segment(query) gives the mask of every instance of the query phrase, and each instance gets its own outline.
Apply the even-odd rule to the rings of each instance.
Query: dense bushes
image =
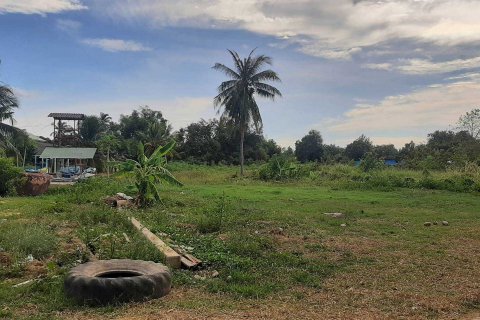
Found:
[[[17,186],[21,183],[22,179],[22,169],[15,167],[11,159],[5,158],[0,158],[0,196],[3,196],[14,193]]]
[[[266,164],[262,166],[258,172],[258,178],[265,180],[282,180],[289,179],[298,178],[302,176],[301,168],[306,168],[306,166],[301,166],[292,155],[284,154],[279,155],[274,155]],[[302,171],[305,173],[305,170]]]
[[[373,189],[390,190],[397,188],[448,190],[456,192],[480,192],[480,167],[474,163],[468,163],[464,168],[441,171],[431,171],[427,170],[421,171],[387,167],[375,160],[366,161],[357,167],[352,165],[341,164],[333,165],[325,165],[313,163],[300,164],[291,159],[279,157],[273,157],[271,161],[260,168],[256,176],[263,180],[282,180],[291,179],[304,180],[311,185],[311,183],[330,186],[334,188],[359,189]]]

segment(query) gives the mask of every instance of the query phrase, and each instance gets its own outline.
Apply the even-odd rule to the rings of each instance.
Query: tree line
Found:
[[[444,169],[450,166],[462,166],[467,162],[477,162],[480,166],[480,139],[475,134],[480,126],[480,117],[472,118],[472,114],[480,114],[480,109],[475,109],[460,118],[458,122],[457,131],[445,130],[438,130],[427,135],[427,142],[423,144],[417,144],[413,142],[406,143],[402,148],[397,149],[393,144],[379,145],[374,145],[368,137],[362,135],[349,144],[345,148],[334,145],[323,144],[323,139],[318,131],[312,130],[295,144],[295,156],[301,162],[315,161],[332,164],[337,163],[345,163],[362,160],[369,156],[379,160],[394,160],[403,167],[413,169]],[[475,131],[468,130],[464,121],[467,117],[471,124],[476,122]]]
[[[87,116],[80,130],[81,137],[85,145],[97,146],[102,154],[118,159],[135,157],[138,142],[144,143],[147,152],[172,140],[176,141],[176,147],[172,155],[173,159],[198,164],[227,164],[238,165],[240,161],[240,132],[233,122],[225,118],[197,121],[174,132],[169,122],[160,111],[153,110],[146,105],[127,115],[122,115],[117,123],[105,114]],[[394,160],[404,167],[415,169],[425,168],[432,169],[443,169],[451,165],[480,161],[480,140],[474,136],[476,131],[467,130],[464,121],[467,115],[480,113],[475,109],[459,118],[458,131],[438,130],[427,135],[427,143],[421,144],[410,142],[398,149],[393,144],[375,145],[367,136],[362,135],[344,147],[324,143],[320,131],[312,130],[295,143],[295,148],[281,148],[273,139],[266,139],[262,133],[248,128],[244,133],[244,155],[246,163],[265,162],[275,155],[284,154],[295,158],[300,162],[316,162],[329,164],[344,163],[361,160],[370,155],[379,160]],[[477,120],[470,118],[470,126],[477,121],[480,127],[480,116]]]
[[[294,158],[300,162],[345,163],[364,159],[393,160],[408,168],[418,168],[443,169],[451,165],[480,161],[480,109],[474,109],[459,118],[456,131],[436,131],[429,134],[427,143],[423,144],[408,143],[398,150],[393,144],[375,145],[363,134],[344,148],[331,144],[325,144],[319,131],[312,130],[295,143],[295,149],[283,149],[273,140],[267,140],[262,133],[262,118],[255,96],[273,100],[282,95],[279,90],[267,83],[281,81],[276,72],[265,67],[272,64],[272,59],[264,55],[254,55],[254,50],[243,60],[236,51],[228,50],[233,62],[232,68],[217,62],[212,68],[225,74],[229,78],[218,86],[218,95],[212,100],[220,115],[219,119],[201,120],[174,132],[169,122],[160,111],[143,106],[126,115],[121,115],[118,122],[114,122],[108,114],[89,115],[82,121],[79,138],[83,146],[94,146],[98,148],[103,160],[135,158],[139,142],[143,143],[146,155],[154,151],[158,146],[167,144],[170,140],[175,140],[177,145],[172,155],[174,159],[203,164],[239,164],[242,175],[244,162],[249,163],[267,161],[275,155],[284,155]],[[13,126],[14,109],[19,107],[18,101],[10,87],[0,84],[0,155],[14,157],[28,162],[35,151],[35,146],[24,131],[18,129]],[[11,123],[5,124],[5,119]],[[64,122],[57,125],[64,126]]]

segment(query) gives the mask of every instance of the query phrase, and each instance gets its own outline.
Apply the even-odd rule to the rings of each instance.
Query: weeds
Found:
[[[39,260],[46,258],[55,251],[58,241],[58,239],[52,231],[44,226],[31,224],[23,224],[16,222],[0,223],[0,247],[7,251],[15,254],[24,258],[30,255]]]
[[[198,230],[202,233],[210,233],[217,232],[221,230],[225,222],[227,211],[227,201],[224,192],[222,196],[213,210],[206,210],[203,214],[198,220],[197,225]]]

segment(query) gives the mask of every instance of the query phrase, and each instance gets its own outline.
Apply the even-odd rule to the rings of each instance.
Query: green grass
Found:
[[[360,298],[353,299],[346,289],[364,290],[370,298],[356,308],[381,312],[384,317],[424,318],[467,313],[478,309],[480,289],[467,285],[475,282],[480,275],[475,266],[477,248],[480,244],[479,194],[426,189],[389,187],[369,185],[363,189],[361,183],[344,189],[347,178],[332,178],[334,172],[349,170],[344,168],[330,169],[328,178],[317,177],[279,183],[259,181],[253,175],[241,180],[236,175],[237,167],[211,167],[174,164],[172,170],[185,187],[162,187],[162,203],[146,210],[116,211],[103,204],[104,196],[125,191],[129,178],[123,175],[110,178],[98,178],[66,188],[52,190],[44,196],[28,198],[13,197],[0,199],[0,247],[13,259],[10,264],[0,264],[0,318],[50,319],[72,313],[85,312],[98,319],[121,312],[128,313],[130,307],[89,309],[75,305],[63,297],[62,280],[69,268],[89,257],[82,244],[87,244],[102,259],[119,258],[142,259],[161,262],[163,257],[128,223],[127,216],[134,215],[153,232],[166,232],[173,243],[193,248],[192,254],[205,262],[205,271],[174,271],[174,289],[194,292],[187,301],[179,297],[157,303],[166,308],[191,310],[207,308],[219,312],[238,309],[245,305],[272,304],[286,297],[300,306],[309,306],[317,294],[336,299],[337,305],[323,311],[324,317],[348,311]],[[29,254],[42,261],[46,269],[34,283],[17,288],[12,285],[36,277],[25,263],[17,264]],[[424,227],[423,222],[449,220],[450,226]],[[398,171],[394,175],[418,178],[423,173]],[[345,218],[336,219],[325,216],[324,212],[344,212]],[[433,301],[447,301],[448,308],[440,308]],[[441,180],[445,173],[433,173],[432,179]],[[219,272],[218,278],[207,277],[214,269]],[[196,274],[207,275],[204,280],[195,279]],[[402,303],[393,298],[398,295],[402,296]],[[123,232],[132,240],[126,242]]]

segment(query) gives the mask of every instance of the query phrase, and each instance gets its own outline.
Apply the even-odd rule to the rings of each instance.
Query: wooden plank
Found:
[[[186,253],[184,254],[183,255],[183,256],[192,262],[196,264],[194,265],[198,265],[202,263],[203,262],[192,255],[187,253]]]
[[[155,246],[158,250],[162,252],[165,257],[167,265],[173,268],[177,269],[181,267],[181,256],[160,239],[148,229],[142,225],[139,221],[132,217],[131,216],[130,220],[133,225]]]
[[[186,267],[188,269],[190,269],[196,267],[198,264],[194,262],[191,261],[183,256],[181,256],[181,261],[182,265]]]
[[[181,260],[182,266],[188,269],[191,269],[197,267],[201,265],[202,261],[189,254],[183,249],[178,246],[173,246],[173,249],[181,256]]]

